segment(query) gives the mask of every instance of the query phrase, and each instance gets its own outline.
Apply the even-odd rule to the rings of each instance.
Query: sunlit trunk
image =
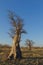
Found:
[[[29,46],[29,50],[31,50],[31,46]]]
[[[10,54],[9,54],[8,58],[15,58],[13,59],[19,58],[19,60],[22,56],[21,55],[20,44],[19,46],[20,39],[20,35],[15,35],[14,39],[13,37],[13,42]]]

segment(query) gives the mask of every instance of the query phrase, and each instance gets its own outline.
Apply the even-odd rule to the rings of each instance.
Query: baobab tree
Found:
[[[11,30],[10,33],[7,33],[11,36],[12,40],[12,47],[10,53],[8,57],[8,59],[13,59],[11,58],[18,59],[16,58],[21,59],[22,57],[22,56],[20,48],[20,44],[19,44],[21,40],[21,37],[22,33],[26,33],[26,32],[23,28],[24,24],[23,26],[23,20],[18,16],[14,13],[10,12],[9,11],[9,16],[12,27],[13,28],[9,30]]]
[[[32,40],[27,39],[26,42],[27,47],[28,45],[29,50],[31,50],[34,43]]]

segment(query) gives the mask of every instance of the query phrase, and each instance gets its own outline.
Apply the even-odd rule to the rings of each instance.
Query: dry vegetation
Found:
[[[6,61],[7,58],[9,53],[10,53],[10,47],[9,47],[5,45],[6,46],[0,46],[0,65],[43,65],[43,46],[41,49],[40,47],[38,48],[39,47],[35,48],[37,47],[32,48],[32,50],[30,52],[28,48],[21,48],[23,58],[20,60],[16,59],[18,60],[8,60]]]

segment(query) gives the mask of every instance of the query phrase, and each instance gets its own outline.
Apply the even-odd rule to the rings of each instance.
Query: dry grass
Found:
[[[8,47],[0,47],[0,65],[43,65],[43,48],[33,48],[30,52],[28,48],[21,48],[23,58],[20,60],[15,60],[17,61],[13,60],[9,60],[5,61],[7,58],[10,51],[10,48]]]

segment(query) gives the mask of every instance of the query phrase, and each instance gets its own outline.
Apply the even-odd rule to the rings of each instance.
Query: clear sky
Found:
[[[20,16],[20,17],[24,19],[24,29],[26,29],[27,33],[27,34],[22,35],[22,43],[21,41],[22,44],[20,45],[24,45],[26,39],[30,39],[34,41],[35,41],[35,45],[38,46],[43,46],[43,0],[0,0],[0,43],[5,44],[12,44],[12,40],[7,33],[9,31],[10,27],[8,15],[8,10],[10,10],[16,12],[16,14]]]

